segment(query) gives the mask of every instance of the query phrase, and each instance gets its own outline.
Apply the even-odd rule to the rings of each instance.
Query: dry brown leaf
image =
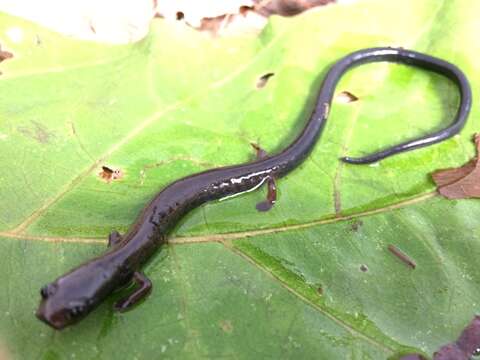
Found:
[[[480,198],[480,164],[478,155],[480,152],[480,134],[475,134],[475,141],[477,152],[477,157],[473,159],[464,165],[458,168],[439,170],[433,173],[432,177],[437,186],[437,191],[446,198],[452,199],[475,198]]]
[[[286,16],[294,16],[314,7],[325,5],[335,2],[337,0],[269,0],[267,1],[260,1],[255,7],[256,11],[265,16],[269,16],[275,14]]]
[[[13,54],[10,52],[2,50],[1,45],[0,48],[0,62],[1,62],[8,59],[13,58]]]

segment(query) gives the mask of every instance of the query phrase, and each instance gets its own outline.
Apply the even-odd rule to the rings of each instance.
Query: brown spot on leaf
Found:
[[[18,131],[27,137],[31,138],[42,144],[46,144],[50,142],[55,136],[53,132],[49,131],[44,125],[36,121],[32,120],[31,122],[32,126],[21,126],[17,128]]]
[[[387,249],[404,263],[413,269],[417,268],[416,267],[416,263],[409,257],[394,245],[389,245]]]
[[[322,286],[318,286],[316,290],[317,290],[317,293],[321,296],[323,296],[323,288]]]
[[[476,315],[467,327],[465,327],[460,336],[456,341],[442,346],[438,351],[434,353],[433,360],[468,360],[477,352],[480,347],[480,316]]]
[[[264,87],[267,83],[270,77],[271,77],[275,74],[273,72],[269,72],[259,77],[259,78],[257,81],[256,87],[259,89]]]
[[[367,265],[363,264],[360,265],[360,270],[363,272],[367,272],[368,270],[368,269]]]
[[[359,98],[352,93],[348,91],[342,91],[335,98],[337,102],[342,103],[351,103],[359,100]]]
[[[98,173],[99,177],[108,183],[122,178],[123,176],[123,172],[119,169],[113,169],[109,167],[105,166],[102,166],[102,170]]]
[[[357,232],[359,230],[362,225],[363,227],[363,221],[361,220],[354,220],[352,224],[351,225],[351,229],[353,232]]]
[[[222,330],[227,333],[232,333],[233,331],[233,326],[230,320],[221,320],[219,325]]]
[[[446,198],[452,199],[475,198],[480,198],[480,164],[478,155],[480,152],[480,135],[476,134],[474,138],[477,154],[477,156],[461,167],[441,170],[438,170],[432,173],[432,177],[437,186],[437,191]]]

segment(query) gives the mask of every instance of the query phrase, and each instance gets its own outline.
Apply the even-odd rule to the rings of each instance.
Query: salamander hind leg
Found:
[[[136,284],[136,288],[127,297],[123,298],[116,302],[114,306],[115,310],[120,312],[124,312],[129,310],[136,304],[147,296],[148,296],[151,291],[152,287],[152,283],[143,273],[139,272],[135,272],[133,275],[133,279]]]
[[[119,232],[115,230],[111,232],[108,237],[108,247],[111,247],[121,242],[122,238]]]
[[[267,196],[265,200],[261,202],[257,203],[256,208],[258,211],[265,212],[271,209],[274,204],[275,204],[277,196],[276,185],[274,177],[269,176],[267,179]],[[251,142],[251,145],[256,152],[256,157],[260,160],[264,159],[268,157],[268,153],[257,144]]]
[[[256,208],[259,211],[264,212],[270,210],[275,203],[276,201],[277,196],[276,185],[275,181],[273,177],[268,177],[267,182],[267,196],[265,200],[261,202],[257,203]]]

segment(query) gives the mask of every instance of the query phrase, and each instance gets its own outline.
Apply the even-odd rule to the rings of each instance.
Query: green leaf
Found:
[[[449,201],[436,197],[429,173],[436,169],[462,165],[475,154],[470,136],[479,128],[477,103],[462,134],[440,144],[389,158],[373,166],[350,166],[338,162],[338,156],[365,154],[445,126],[453,118],[458,102],[457,88],[443,77],[405,66],[385,63],[365,65],[346,74],[336,90],[352,92],[360,101],[347,104],[335,100],[326,129],[313,153],[303,165],[278,182],[280,199],[271,211],[259,214],[254,207],[265,195],[264,189],[227,201],[210,203],[189,213],[171,234],[170,243],[152,259],[145,271],[155,284],[152,295],[135,310],[122,314],[112,312],[112,304],[121,294],[114,294],[83,321],[59,334],[33,317],[39,300],[38,289],[45,283],[105,250],[107,234],[114,229],[126,231],[147,201],[164,186],[183,176],[217,166],[246,162],[255,158],[249,142],[257,142],[271,154],[282,150],[301,130],[316,99],[316,92],[328,66],[351,51],[372,46],[401,46],[447,59],[466,71],[476,95],[480,84],[478,25],[479,2],[474,0],[381,1],[369,0],[350,5],[333,5],[292,18],[272,17],[262,34],[213,39],[175,23],[155,19],[147,39],[131,45],[109,46],[72,40],[11,16],[0,14],[0,46],[15,57],[0,63],[0,161],[3,170],[0,179],[0,271],[4,274],[0,302],[0,344],[15,358],[61,359],[156,358],[269,358],[384,359],[410,352],[433,353],[440,345],[453,341],[480,308],[480,271],[476,263],[480,248],[480,206],[475,200]],[[100,179],[101,165],[123,170],[124,178],[108,183]],[[391,245],[398,247],[417,263],[413,270],[386,249]],[[255,87],[260,76],[273,72],[264,88]],[[8,36],[14,27],[22,32],[21,42]]]

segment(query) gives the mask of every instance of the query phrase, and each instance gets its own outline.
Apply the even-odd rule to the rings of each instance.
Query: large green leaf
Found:
[[[430,354],[442,344],[452,341],[478,310],[480,271],[476,265],[480,247],[480,206],[475,200],[449,201],[436,197],[428,174],[435,169],[460,165],[475,154],[470,138],[478,128],[478,108],[475,104],[468,124],[459,136],[440,144],[387,159],[373,166],[346,166],[337,160],[339,156],[364,154],[445,126],[456,111],[458,96],[455,86],[440,76],[395,64],[370,64],[350,72],[339,84],[338,91],[348,90],[360,98],[349,105],[336,100],[322,138],[307,162],[279,182],[280,200],[269,213],[258,213],[253,206],[265,196],[262,190],[227,201],[208,204],[190,213],[172,233],[170,244],[151,261],[145,272],[154,281],[154,293],[136,310],[121,315],[111,310],[116,294],[81,323],[60,333],[48,328],[34,317],[39,287],[75,265],[105,251],[106,235],[113,229],[126,230],[147,201],[160,189],[177,178],[215,166],[240,163],[253,159],[252,140],[273,154],[283,148],[299,133],[312,107],[320,81],[328,66],[343,55],[363,47],[394,45],[422,51],[454,62],[467,73],[476,95],[480,84],[480,44],[477,40],[480,3],[474,0],[383,1],[373,0],[346,6],[334,5],[290,19],[273,17],[263,34],[214,39],[173,23],[154,20],[149,36],[138,44],[109,46],[71,40],[8,15],[0,15],[0,45],[15,57],[0,64],[0,164],[0,246],[3,289],[0,293],[0,340],[14,358],[149,358],[162,356],[188,358],[267,358],[382,359],[413,351]],[[102,165],[123,169],[124,177],[109,184],[99,179],[98,173]],[[417,261],[416,270],[410,269],[386,249],[392,243]],[[257,78],[268,72],[275,72],[264,88],[256,89]],[[22,39],[8,37],[16,27]]]

